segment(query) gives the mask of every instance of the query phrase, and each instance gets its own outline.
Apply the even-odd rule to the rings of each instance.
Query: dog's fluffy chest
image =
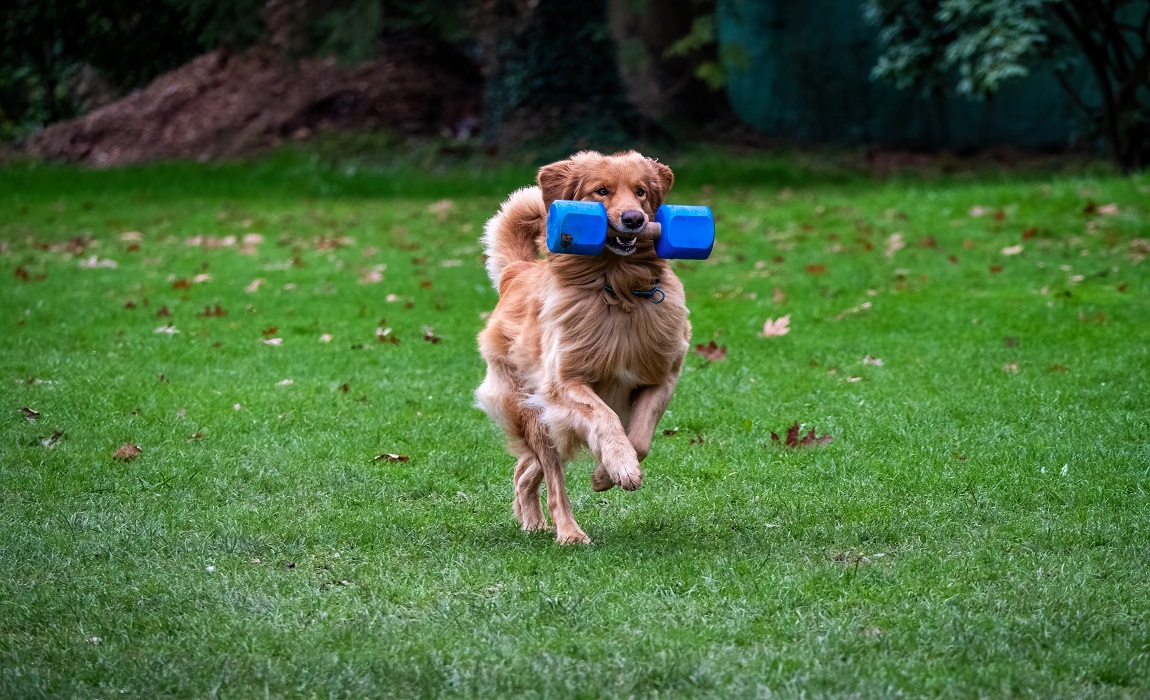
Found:
[[[668,298],[662,305],[645,300],[626,310],[601,303],[590,303],[581,312],[569,314],[555,328],[555,347],[564,348],[558,371],[567,377],[576,376],[591,384],[613,383],[632,387],[659,384],[680,361],[687,350],[687,340],[682,335],[687,313],[680,300]]]

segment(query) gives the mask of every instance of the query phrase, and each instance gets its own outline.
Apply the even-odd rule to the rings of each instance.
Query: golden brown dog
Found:
[[[675,180],[671,169],[634,151],[605,156],[589,150],[539,169],[536,187],[523,188],[511,194],[484,229],[488,274],[501,297],[478,341],[488,372],[476,392],[478,405],[503,428],[509,439],[509,451],[519,458],[514,470],[514,511],[524,531],[547,528],[538,490],[546,479],[547,504],[560,543],[591,542],[573,518],[564,482],[564,464],[587,446],[597,462],[591,479],[594,490],[640,488],[643,476],[639,465],[650,451],[654,429],[666,409],[680,375],[691,333],[683,288],[666,261],[656,256],[652,241],[634,236],[654,215]],[[610,229],[605,250],[597,256],[546,254],[546,219],[549,206],[557,199],[599,201],[605,205]]]

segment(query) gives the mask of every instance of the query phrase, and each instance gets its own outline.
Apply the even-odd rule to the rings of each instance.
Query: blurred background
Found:
[[[152,0],[6,0],[0,18],[0,138],[10,154],[105,166],[164,159],[214,160],[256,153],[288,143],[329,143],[341,137],[355,149],[382,148],[413,140],[435,143],[443,152],[507,157],[527,151],[543,159],[577,149],[715,143],[751,146],[835,145],[865,149],[968,154],[992,149],[1095,153],[1127,171],[1144,168],[1150,158],[1150,0],[666,0]]]

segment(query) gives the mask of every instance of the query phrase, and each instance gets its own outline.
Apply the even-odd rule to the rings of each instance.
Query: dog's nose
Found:
[[[643,226],[645,222],[645,216],[642,211],[634,210],[625,210],[621,216],[621,221],[624,227],[631,229],[637,229]]]

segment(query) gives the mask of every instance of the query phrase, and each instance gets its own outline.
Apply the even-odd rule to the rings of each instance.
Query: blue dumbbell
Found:
[[[713,215],[709,207],[664,204],[657,210],[655,219],[634,234],[620,234],[655,240],[655,252],[661,257],[667,259],[706,259],[712,252],[715,234]],[[547,225],[547,245],[551,252],[595,256],[602,252],[606,243],[608,224],[605,208],[601,202],[557,200],[550,207]]]

